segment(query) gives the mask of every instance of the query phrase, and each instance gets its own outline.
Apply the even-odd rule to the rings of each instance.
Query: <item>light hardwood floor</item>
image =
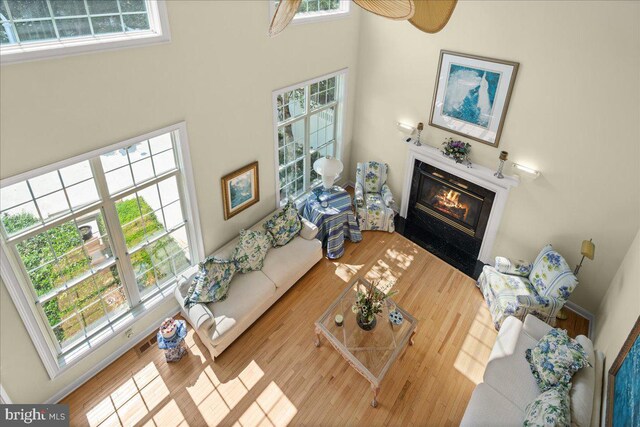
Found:
[[[213,363],[202,344],[190,330],[186,340],[191,352],[178,363],[168,364],[155,346],[141,353],[134,348],[63,400],[70,405],[72,425],[99,425],[194,426],[215,425],[252,426],[310,425],[317,426],[384,425],[458,425],[473,389],[481,379],[496,333],[480,292],[471,279],[396,233],[365,232],[363,241],[357,244],[347,243],[345,255],[336,261],[324,259],[311,270]],[[394,300],[419,320],[415,346],[408,347],[391,368],[381,386],[378,409],[368,405],[372,397],[369,384],[329,345],[314,347],[314,322],[337,296],[355,274],[391,281],[399,292]],[[572,334],[585,333],[583,322],[572,312],[567,324]]]

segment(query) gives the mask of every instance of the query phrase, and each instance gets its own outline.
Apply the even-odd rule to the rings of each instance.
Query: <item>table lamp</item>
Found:
[[[584,261],[585,257],[593,261],[595,254],[595,246],[591,239],[589,240],[583,240],[581,247],[581,253],[582,257],[580,263],[576,266],[574,271],[574,275],[577,276]],[[562,309],[557,313],[556,317],[561,320],[567,320],[567,315],[564,311],[564,309]]]
[[[322,181],[324,189],[328,189],[332,187],[337,177],[343,170],[343,165],[341,161],[335,158],[330,156],[326,156],[319,159],[314,162],[313,167],[316,173],[322,177]]]

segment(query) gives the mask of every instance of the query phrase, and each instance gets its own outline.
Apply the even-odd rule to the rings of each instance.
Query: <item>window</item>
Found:
[[[82,52],[90,50],[120,47],[145,43],[168,40],[168,30],[164,2],[145,0],[0,0],[0,50],[3,62],[12,62]]]
[[[298,10],[293,20],[293,23],[312,22],[321,20],[334,19],[338,17],[343,17],[348,15],[350,11],[350,0],[302,0]],[[271,17],[272,17],[279,3],[279,0],[275,0],[271,2]]]
[[[341,132],[344,101],[346,70],[274,92],[274,104],[276,128],[277,171],[277,194],[280,205],[288,198],[297,199],[322,180],[313,169],[313,163],[319,158],[325,156],[340,157]]]
[[[15,179],[5,180],[0,184],[0,218],[3,249],[8,265],[17,281],[13,286],[28,301],[53,357],[60,363],[70,354],[95,346],[99,339],[120,329],[125,319],[148,308],[149,302],[170,296],[177,277],[202,258],[193,206],[189,200],[188,181],[189,171],[185,169],[184,156],[183,127],[136,139],[100,152]],[[12,283],[11,277],[5,278],[5,282]]]

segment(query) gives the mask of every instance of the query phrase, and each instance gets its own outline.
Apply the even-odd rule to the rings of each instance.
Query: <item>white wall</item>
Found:
[[[640,315],[640,229],[636,235],[613,279],[601,303],[597,313],[596,331],[594,337],[594,346],[605,354],[605,381],[603,399],[607,397],[607,389],[608,371],[613,363],[636,321]],[[603,408],[607,408],[605,403]]]
[[[456,135],[428,126],[439,54],[442,49],[520,62],[520,66],[502,136],[498,149],[471,140],[473,161],[492,168],[497,166],[499,150],[509,151],[511,160],[542,170],[542,176],[535,181],[525,180],[511,193],[494,249],[494,254],[533,259],[544,244],[551,243],[574,265],[578,262],[581,241],[592,237],[597,247],[595,261],[586,260],[579,277],[581,282],[570,300],[594,313],[640,223],[640,129],[638,122],[640,115],[640,2],[576,2],[472,1],[459,2],[448,25],[440,33],[432,35],[420,32],[408,23],[390,21],[362,13],[359,44],[357,104],[352,151],[352,161],[379,160],[390,164],[390,186],[400,200],[407,147],[402,145],[395,123],[399,121],[414,124],[424,122],[423,140],[438,147],[446,137]]]
[[[172,38],[168,44],[5,66],[0,72],[0,174],[3,178],[117,142],[183,120],[187,122],[195,181],[205,247],[207,254],[232,238],[240,228],[249,226],[275,208],[273,119],[271,94],[274,90],[349,66],[347,113],[345,124],[346,177],[348,171],[355,87],[359,16],[357,10],[347,18],[328,22],[291,26],[275,39],[268,38],[269,10],[267,1],[167,1]],[[119,337],[52,382],[47,375],[3,284],[0,290],[2,333],[0,339],[0,375],[3,385],[14,402],[42,402],[74,381],[86,370],[126,341]],[[255,160],[259,161],[261,202],[225,223],[222,211],[220,177]],[[157,319],[175,303],[169,300],[155,312]],[[134,329],[143,330],[147,325],[137,324]]]

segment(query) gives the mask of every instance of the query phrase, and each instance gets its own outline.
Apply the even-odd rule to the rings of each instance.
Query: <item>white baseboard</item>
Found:
[[[595,329],[595,318],[594,314],[576,304],[571,301],[567,301],[564,306],[566,308],[580,315],[585,318],[589,321],[589,325],[588,338],[592,339],[592,333]]]
[[[146,329],[131,337],[129,341],[114,352],[108,357],[104,359],[87,371],[76,380],[60,390],[55,394],[44,402],[46,404],[53,404],[58,402],[82,385],[125,353],[132,348],[158,328],[158,325],[154,322]],[[179,312],[178,308],[174,307],[158,319],[169,317],[173,317]]]

